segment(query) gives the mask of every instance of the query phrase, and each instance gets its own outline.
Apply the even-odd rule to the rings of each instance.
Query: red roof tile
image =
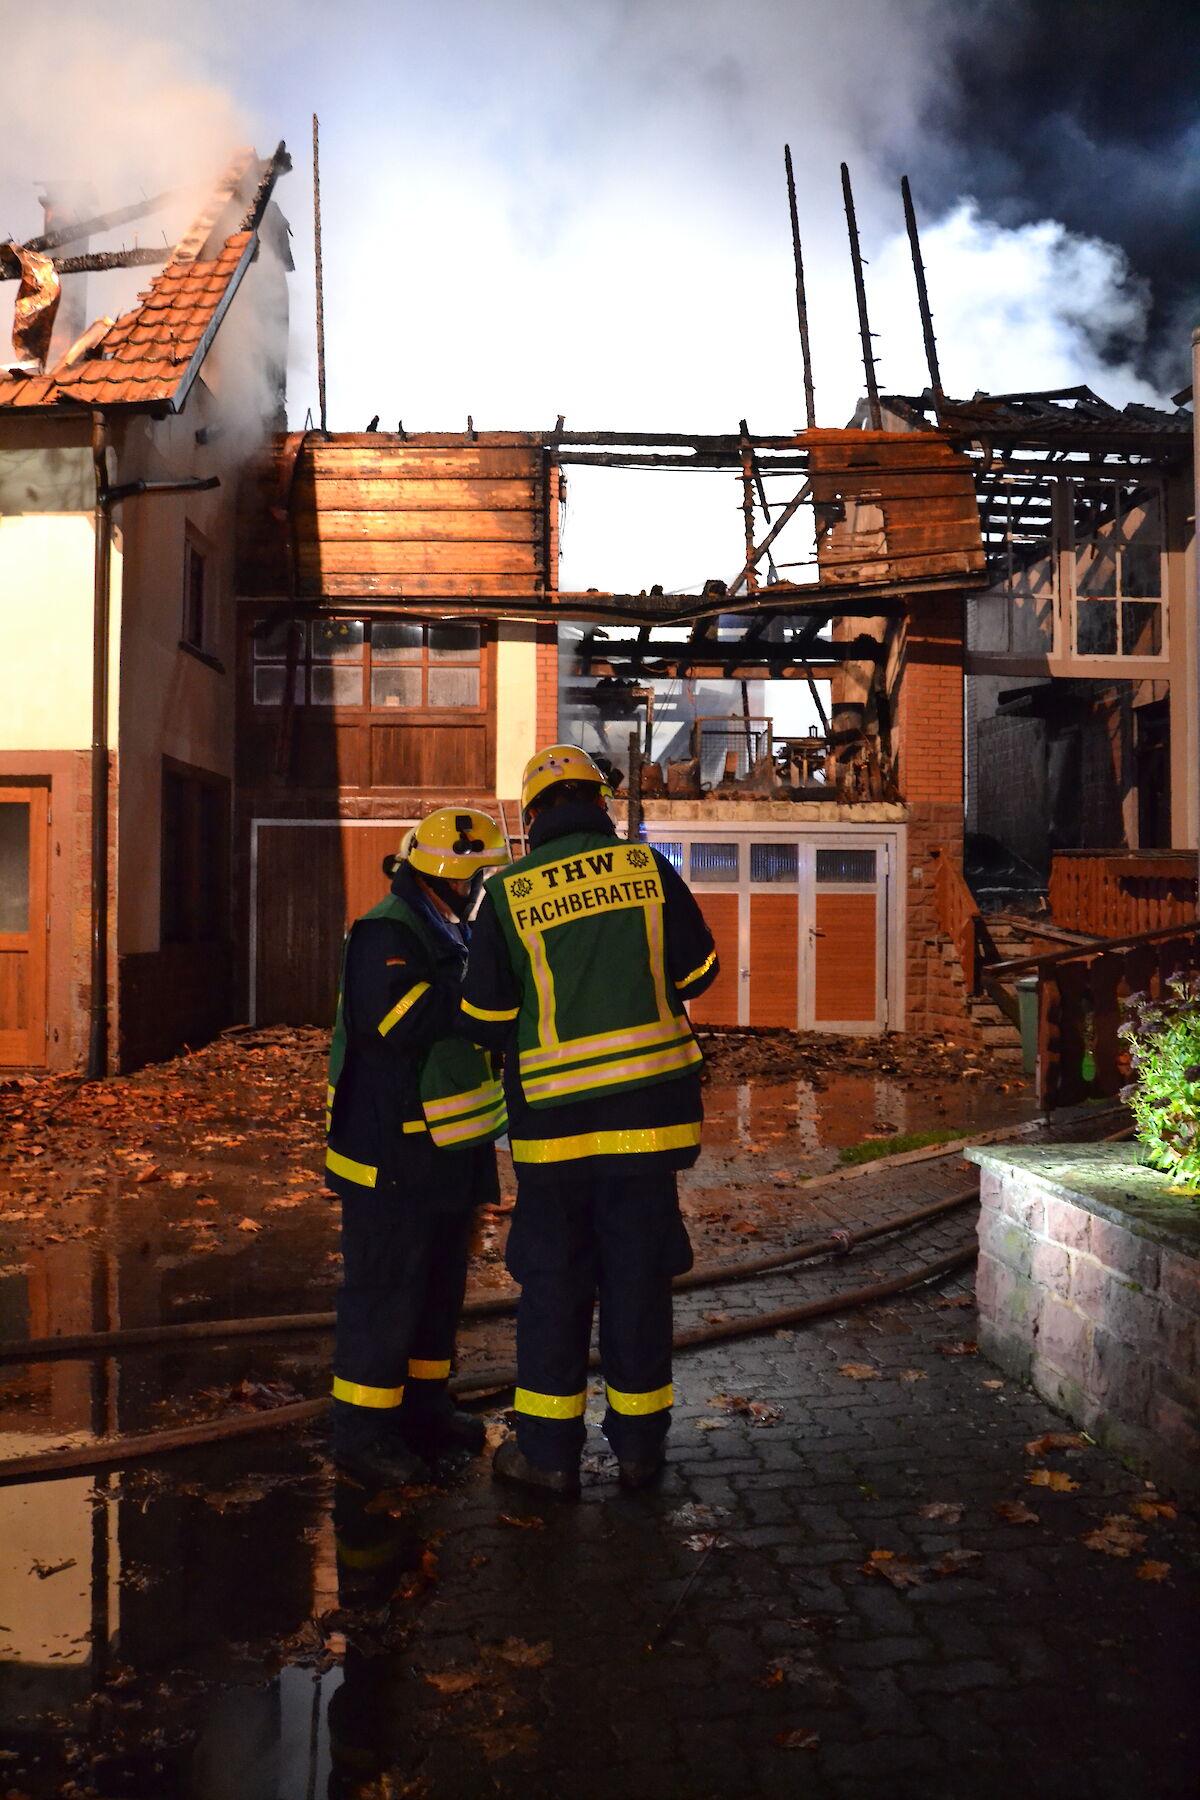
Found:
[[[45,375],[23,377],[0,373],[0,407],[24,409],[63,404],[156,404],[174,401],[183,375],[225,295],[253,234],[240,231],[228,239],[215,259],[206,262],[168,263],[132,309],[117,320],[102,343],[100,356]]]

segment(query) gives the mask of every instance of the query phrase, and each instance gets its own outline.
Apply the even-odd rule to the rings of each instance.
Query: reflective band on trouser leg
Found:
[[[524,1140],[513,1139],[510,1143],[512,1157],[515,1163],[547,1164],[603,1155],[628,1155],[677,1150],[698,1146],[701,1140],[701,1126],[699,1121],[671,1126],[588,1132],[565,1137]]]
[[[386,1388],[351,1382],[335,1376],[332,1383],[332,1395],[336,1399],[352,1405],[378,1409],[392,1409],[401,1405],[404,1395],[404,1386]]]
[[[407,1367],[408,1379],[427,1381],[443,1381],[449,1378],[451,1365],[450,1360],[427,1360],[410,1358]]]
[[[515,1389],[514,1408],[516,1412],[547,1419],[568,1420],[583,1417],[586,1405],[586,1389],[574,1395],[553,1395],[538,1393],[519,1387]]]
[[[674,1399],[673,1386],[669,1384],[652,1391],[637,1393],[621,1392],[606,1384],[606,1398],[613,1411],[622,1415],[641,1416],[658,1412],[671,1408]]]

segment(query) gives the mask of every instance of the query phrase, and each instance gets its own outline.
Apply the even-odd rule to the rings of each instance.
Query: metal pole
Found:
[[[813,429],[816,423],[815,406],[802,254],[798,223],[796,194],[790,146],[785,144],[785,161],[794,259],[797,313],[802,351],[807,427]]]
[[[940,422],[944,407],[944,393],[942,387],[924,265],[921,255],[917,224],[908,177],[904,175],[900,181],[906,224],[910,245],[922,328],[936,414]]]
[[[319,128],[318,117],[314,112],[312,120],[314,232],[316,327],[320,430],[327,434],[327,425],[322,251],[319,161]]]
[[[108,1050],[108,862],[109,840],[109,759],[108,736],[110,628],[111,532],[107,469],[107,430],[103,412],[96,410],[92,419],[92,454],[95,480],[91,778],[90,981],[89,1033],[87,1077],[95,1081],[107,1074]]]
[[[870,422],[873,430],[882,430],[882,419],[868,319],[862,261],[848,166],[844,161],[841,165],[841,177],[853,267]]]

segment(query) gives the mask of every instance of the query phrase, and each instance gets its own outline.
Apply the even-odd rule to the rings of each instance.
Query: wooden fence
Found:
[[[1105,938],[1121,938],[1190,922],[1197,914],[1197,856],[1191,851],[1057,851],[1053,857],[1049,888],[1050,914],[1056,926]]]
[[[1115,1094],[1130,1079],[1118,1028],[1122,1021],[1121,1002],[1126,995],[1140,991],[1161,992],[1170,975],[1200,966],[1200,921],[1193,917],[1190,922],[1107,942],[1102,947],[1074,949],[995,965],[989,972],[994,979],[1007,982],[1035,973],[1038,980],[1039,1022],[1036,1087],[1039,1103],[1047,1110]]]

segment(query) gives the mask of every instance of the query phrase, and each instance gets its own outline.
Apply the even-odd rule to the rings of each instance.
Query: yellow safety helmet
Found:
[[[523,814],[535,798],[547,788],[561,781],[579,781],[597,784],[607,798],[611,791],[604,775],[592,758],[578,747],[569,745],[555,745],[536,753],[527,763],[522,777],[521,808]]]
[[[448,807],[432,812],[405,836],[397,860],[407,860],[411,867],[425,875],[469,880],[479,871],[503,866],[511,860],[504,835],[494,820],[484,812],[465,807]]]

